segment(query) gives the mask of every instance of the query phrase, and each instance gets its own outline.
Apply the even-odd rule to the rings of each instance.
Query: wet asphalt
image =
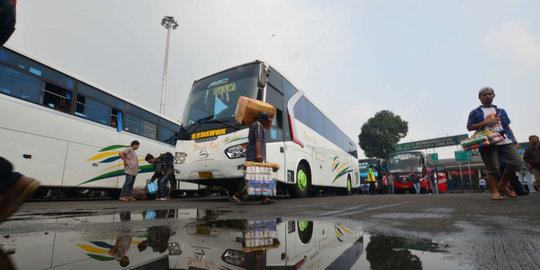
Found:
[[[165,226],[172,231],[184,230],[189,222],[201,218],[201,211],[221,220],[277,220],[278,225],[280,221],[310,221],[328,224],[345,224],[362,233],[362,245],[355,245],[358,257],[346,268],[357,269],[389,269],[388,258],[401,258],[393,263],[400,265],[410,265],[409,269],[465,269],[540,269],[540,195],[532,194],[514,199],[506,197],[501,201],[492,201],[488,193],[456,193],[433,195],[422,194],[329,196],[321,196],[299,199],[280,197],[272,205],[263,205],[257,200],[249,200],[247,205],[238,205],[222,196],[211,197],[180,198],[167,201],[142,201],[126,202],[107,200],[28,202],[8,220],[0,224],[0,246],[19,269],[23,269],[13,255],[17,250],[17,240],[34,235],[50,235],[56,233],[74,234],[73,238],[111,238],[126,230],[137,232],[152,226]],[[149,218],[149,210],[155,211],[166,210],[168,218]],[[166,258],[162,257],[162,267],[167,264]],[[36,236],[33,240],[39,244],[40,238]],[[367,251],[371,244],[371,257]],[[323,269],[333,265],[330,261]],[[126,220],[125,213],[129,213],[130,218]],[[19,248],[19,256],[23,249]]]

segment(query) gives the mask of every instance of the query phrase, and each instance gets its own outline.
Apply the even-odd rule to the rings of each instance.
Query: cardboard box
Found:
[[[235,118],[238,122],[242,124],[249,125],[255,121],[259,112],[264,111],[268,113],[270,117],[270,121],[271,122],[274,117],[277,109],[270,104],[254,99],[248,98],[243,96],[239,96],[237,107],[236,109]],[[269,129],[270,127],[270,122],[266,127],[264,128]]]
[[[257,168],[261,167],[266,168],[271,168],[273,172],[275,172],[279,170],[279,168],[280,168],[278,164],[270,163],[263,163],[248,161],[247,160],[244,164],[244,166],[247,168],[245,169],[249,171],[253,170],[257,171]],[[253,166],[255,168],[250,169],[246,169]],[[268,170],[267,174],[269,172]]]

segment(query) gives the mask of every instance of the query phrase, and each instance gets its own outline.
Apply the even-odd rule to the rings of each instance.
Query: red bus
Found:
[[[421,192],[425,193],[428,189],[427,177],[431,175],[432,171],[436,169],[436,165],[432,158],[420,151],[415,151],[411,152],[401,152],[390,154],[388,158],[388,170],[396,177],[395,188],[396,191],[403,191],[408,190],[412,193],[414,193],[414,189],[412,179],[408,176],[412,172],[416,172],[420,179]],[[437,173],[438,187],[440,191],[447,191],[447,180],[444,173]],[[429,189],[432,190],[433,188],[430,184]]]

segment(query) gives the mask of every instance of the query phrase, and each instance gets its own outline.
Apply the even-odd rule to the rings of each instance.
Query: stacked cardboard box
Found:
[[[243,233],[244,238],[243,245],[243,251],[251,251],[255,250],[276,248],[279,247],[279,242],[277,241],[276,222],[273,220],[263,220],[259,221],[247,221],[246,227]]]
[[[273,119],[277,109],[270,104],[254,99],[248,98],[243,96],[239,96],[237,107],[236,109],[235,118],[238,122],[242,124],[249,125],[257,119],[258,114],[262,111],[266,111],[269,115],[271,120]],[[267,129],[271,128],[270,127],[270,123],[264,127]]]
[[[276,196],[276,177],[275,173],[279,168],[278,164],[264,163],[250,162],[246,162],[246,171],[245,178],[248,196]]]

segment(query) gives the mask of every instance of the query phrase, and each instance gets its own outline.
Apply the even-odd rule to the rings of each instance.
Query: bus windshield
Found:
[[[405,154],[397,154],[393,156],[389,157],[389,168],[390,172],[394,173],[413,172],[421,172],[422,168],[421,155],[413,153],[409,153]]]
[[[251,98],[257,98],[258,89],[257,85],[258,73],[260,65],[256,63],[242,66],[219,73],[194,83],[185,108],[182,122],[186,128],[192,125],[207,122],[232,122],[229,124],[237,124],[234,119],[237,104],[239,96],[245,96]]]

